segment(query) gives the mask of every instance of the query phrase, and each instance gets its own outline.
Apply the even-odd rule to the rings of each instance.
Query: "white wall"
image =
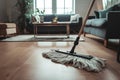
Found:
[[[0,0],[0,22],[5,22],[7,19],[6,13],[6,9],[5,0]]]
[[[16,21],[17,15],[18,13],[15,6],[16,6],[16,4],[17,0],[6,0],[6,7],[7,5],[6,13],[8,17],[8,21],[11,22]]]
[[[76,9],[77,10],[75,10],[77,14],[79,14],[83,17],[85,17],[88,10],[88,8],[92,0],[76,0],[76,7],[75,5]],[[93,7],[90,15],[94,15],[94,10],[102,9],[102,5],[101,7],[102,3],[102,0],[96,0]]]

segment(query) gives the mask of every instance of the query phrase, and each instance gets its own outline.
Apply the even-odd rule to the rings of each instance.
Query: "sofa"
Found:
[[[87,21],[83,31],[84,35],[85,37],[86,35],[87,34],[91,34],[101,38],[104,40],[104,46],[108,47],[107,46],[109,38],[110,39],[119,39],[120,37],[120,3],[118,4],[117,4],[105,10],[101,10],[95,11],[95,18],[89,19]]]
[[[52,15],[44,15],[44,22],[52,22],[52,20],[56,17],[59,19],[56,21],[62,22],[66,22],[70,21],[71,22],[70,27],[70,34],[78,34],[79,31],[82,24],[82,16],[81,18],[79,14],[71,14],[73,15],[68,14],[62,15],[64,14],[58,15],[50,14]],[[65,34],[66,32],[66,27],[60,26],[55,26],[57,27],[53,26],[55,27],[51,26],[48,27],[49,26],[47,26],[45,27],[38,27],[38,32],[36,33],[43,34]],[[38,20],[38,23],[40,19],[37,18],[41,17],[39,16],[36,18],[37,17],[32,15],[31,17],[26,19],[26,25],[27,23],[26,29],[29,34],[33,34],[34,33],[33,28],[33,24],[32,23],[33,21],[37,21]]]

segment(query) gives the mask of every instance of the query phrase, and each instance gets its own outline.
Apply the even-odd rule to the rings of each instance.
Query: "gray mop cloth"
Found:
[[[99,72],[100,71],[104,68],[105,68],[106,64],[106,62],[105,64],[106,60],[101,58],[95,57],[94,57],[91,59],[90,60],[83,58],[70,55],[59,53],[54,50],[50,50],[52,51],[42,53],[43,57],[45,57],[51,59],[51,61],[63,64],[68,65],[70,65],[74,67],[79,69],[83,69],[89,71]],[[88,56],[90,55],[86,55],[84,56]]]

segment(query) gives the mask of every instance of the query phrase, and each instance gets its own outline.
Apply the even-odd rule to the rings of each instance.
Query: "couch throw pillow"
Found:
[[[76,15],[71,15],[71,22],[78,22],[78,18],[80,17],[79,14],[74,14]]]
[[[86,27],[90,27],[92,23],[92,20],[94,19],[88,19],[86,22]]]
[[[32,22],[40,22],[40,16],[38,15],[31,15],[32,19]]]
[[[91,22],[91,26],[96,27],[105,27],[107,22],[106,18],[102,18],[98,19],[92,19]]]
[[[37,21],[35,17],[36,16],[31,15],[32,22],[36,22]]]
[[[77,16],[76,15],[72,15],[71,17],[71,21],[77,21]]]

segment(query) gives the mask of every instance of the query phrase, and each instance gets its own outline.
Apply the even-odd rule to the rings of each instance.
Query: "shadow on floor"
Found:
[[[7,39],[4,37],[0,37],[0,40]]]
[[[111,49],[115,51],[118,51],[118,48],[119,44],[118,46],[119,42],[119,39],[109,39],[107,48]],[[100,38],[96,37],[86,37],[93,40],[103,45],[104,47],[103,43],[104,45],[104,40]]]

